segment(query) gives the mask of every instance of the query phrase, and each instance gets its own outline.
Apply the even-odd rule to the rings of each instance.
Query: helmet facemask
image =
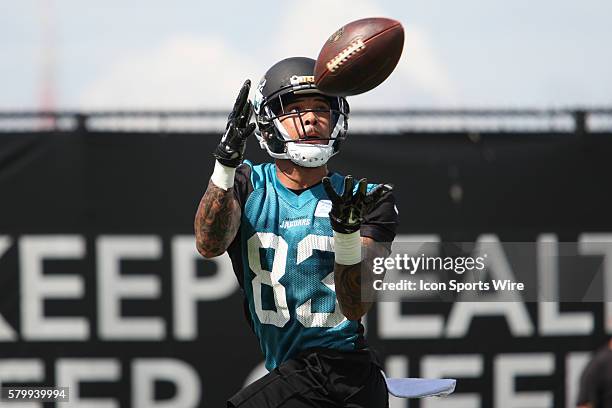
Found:
[[[291,77],[291,85],[279,90],[266,99],[261,92],[262,85],[256,92],[254,103],[258,128],[256,133],[261,145],[275,159],[288,159],[300,166],[307,167],[316,167],[324,165],[334,154],[338,153],[340,144],[346,137],[349,108],[344,98],[324,95],[315,87],[311,77]],[[290,115],[295,115],[301,129],[300,133],[305,136],[306,132],[303,116],[305,112],[325,113],[329,114],[329,138],[323,136],[316,144],[312,142],[316,139],[293,139],[281,121],[281,119]],[[287,111],[287,106],[302,96],[319,96],[325,99],[329,105],[329,109],[308,109]],[[298,80],[306,78],[304,82]],[[308,144],[305,140],[310,140]]]

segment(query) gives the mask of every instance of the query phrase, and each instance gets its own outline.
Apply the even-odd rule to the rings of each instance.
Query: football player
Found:
[[[398,221],[391,185],[374,185],[329,171],[326,164],[345,140],[348,124],[349,107],[345,98],[323,95],[313,83],[314,59],[295,57],[280,61],[269,69],[258,85],[252,103],[248,99],[250,83],[247,79],[241,90],[228,120],[226,131],[214,153],[216,163],[210,182],[197,210],[195,228],[198,251],[205,257],[215,257],[227,251],[244,294],[247,319],[258,338],[269,373],[228,400],[228,407],[388,407],[388,398],[386,384],[378,361],[366,344],[361,319],[371,306],[371,297],[362,296],[362,290],[371,292],[372,258],[388,255]],[[275,162],[255,165],[243,159],[246,141],[252,132]],[[255,112],[256,124],[249,122]]]

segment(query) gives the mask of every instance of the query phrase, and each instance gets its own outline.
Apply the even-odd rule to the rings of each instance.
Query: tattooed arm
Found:
[[[367,313],[371,307],[375,294],[373,287],[373,281],[376,279],[383,279],[384,275],[374,275],[373,270],[373,259],[377,257],[387,257],[390,252],[386,246],[368,237],[361,237],[363,259],[362,262],[352,265],[343,265],[335,263],[334,270],[334,277],[335,289],[340,308],[344,316],[351,320],[357,320]],[[365,298],[368,301],[362,301],[362,290]]]
[[[387,257],[390,252],[389,246],[376,241],[368,236],[360,238],[360,232],[364,217],[380,204],[385,197],[389,197],[393,187],[387,184],[380,184],[368,192],[366,179],[361,178],[353,195],[354,180],[351,175],[344,177],[344,188],[342,194],[337,193],[329,177],[324,177],[322,181],[327,195],[333,204],[329,214],[331,224],[334,234],[335,255],[334,276],[335,289],[339,305],[342,312],[349,320],[358,320],[371,308],[374,297],[373,280],[374,282],[373,261],[375,257]],[[389,238],[393,240],[394,232]]]
[[[232,189],[226,190],[216,186],[211,180],[204,195],[201,200],[196,214],[195,223],[196,246],[199,253],[208,258],[217,256],[225,252],[236,235],[240,225],[241,213],[241,209]]]
[[[255,123],[249,123],[253,112],[251,103],[248,99],[250,87],[250,81],[246,80],[241,89],[228,119],[226,130],[219,144],[213,154],[216,160],[214,171],[206,191],[200,202],[194,223],[197,249],[203,256],[208,258],[217,256],[225,252],[233,240],[239,228],[241,217],[240,205],[234,194],[233,186],[237,168],[243,159],[247,139],[256,127]]]

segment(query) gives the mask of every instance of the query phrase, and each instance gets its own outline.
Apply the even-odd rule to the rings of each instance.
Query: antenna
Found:
[[[42,37],[41,42],[40,67],[39,110],[46,112],[54,112],[56,107],[56,25],[53,0],[39,0],[41,25],[41,33]],[[46,128],[50,127],[55,128],[55,118],[52,116],[46,116],[41,123],[41,127]]]

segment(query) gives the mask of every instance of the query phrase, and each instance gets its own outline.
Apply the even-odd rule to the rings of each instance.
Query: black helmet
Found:
[[[345,140],[348,127],[349,106],[345,98],[326,95],[320,92],[314,84],[314,72],[315,60],[304,57],[293,57],[282,60],[271,67],[260,81],[255,92],[253,104],[257,125],[256,135],[262,148],[266,150],[273,158],[282,159],[289,159],[300,166],[309,167],[317,167],[325,164],[331,156],[338,153],[341,142]],[[295,143],[280,122],[279,118],[290,113],[284,111],[284,107],[294,98],[305,94],[317,94],[327,99],[330,105],[330,139],[321,144],[311,144]],[[318,108],[306,111],[319,111]]]

